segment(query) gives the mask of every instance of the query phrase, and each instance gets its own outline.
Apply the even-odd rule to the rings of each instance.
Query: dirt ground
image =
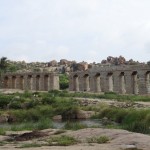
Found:
[[[124,130],[117,129],[113,129],[93,128],[86,128],[88,129],[83,129],[76,131],[67,131],[58,135],[66,135],[71,136],[80,141],[80,143],[70,146],[45,146],[33,148],[27,148],[25,149],[32,150],[81,150],[123,150],[132,149],[129,147],[134,147],[138,150],[150,150],[150,136],[142,134],[129,132]],[[25,135],[24,140],[21,140],[12,142],[5,144],[2,146],[0,146],[0,150],[14,150],[16,149],[19,150],[23,149],[18,147],[26,143],[32,143],[43,144],[46,140],[47,139],[53,136],[57,136],[54,134],[59,130],[57,129],[48,129],[46,130],[40,131],[40,133],[35,133],[31,136],[32,131],[20,132],[9,132],[4,136],[0,136],[0,141],[7,141],[11,139],[13,134],[18,136],[16,137],[24,137],[23,135]],[[108,143],[103,144],[89,143],[87,142],[87,138],[93,137],[97,137],[99,136],[106,136],[110,139]],[[29,134],[30,138],[26,136]]]

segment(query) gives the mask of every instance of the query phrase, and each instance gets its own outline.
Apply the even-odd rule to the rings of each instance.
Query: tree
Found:
[[[2,75],[6,70],[8,66],[7,59],[7,57],[2,57],[0,60],[0,89],[2,86]]]
[[[7,59],[7,57],[2,57],[0,60],[0,70],[1,72],[5,72],[8,66]]]
[[[59,82],[60,86],[60,90],[61,88],[63,90],[68,88],[69,86],[69,79],[68,75],[64,74],[62,74],[58,77],[61,77],[59,78],[60,84]]]

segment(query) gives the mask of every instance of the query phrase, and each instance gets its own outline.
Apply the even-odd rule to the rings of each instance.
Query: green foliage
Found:
[[[47,118],[41,118],[39,121],[35,122],[25,122],[17,124],[13,124],[12,123],[11,128],[12,131],[16,131],[31,130],[41,130],[49,128],[52,128],[53,126],[53,124],[51,120]]]
[[[1,58],[0,59],[0,70],[1,72],[5,72],[7,68],[8,64],[7,61],[7,57],[3,57]]]
[[[6,132],[4,128],[0,128],[0,135],[5,135]]]
[[[67,122],[64,127],[65,129],[72,130],[77,130],[87,128],[87,125],[79,123],[80,122]]]
[[[37,147],[41,147],[43,145],[36,143],[26,143],[22,145],[18,148],[28,148]]]
[[[69,86],[69,78],[66,74],[61,74],[59,77],[59,81],[61,91],[62,90],[67,89]]]
[[[109,120],[114,121],[120,124],[120,126],[124,129],[135,132],[144,133],[150,133],[150,128],[149,130],[150,122],[150,110],[148,109],[138,109],[140,110],[132,109],[115,108],[112,107],[111,109],[110,107],[99,111],[99,115],[97,115],[98,118],[102,118],[107,117],[108,119]]]
[[[49,145],[52,146],[67,146],[76,144],[78,141],[74,138],[69,136],[63,135],[62,136],[54,137],[50,138],[48,141]]]
[[[100,144],[107,143],[109,140],[110,139],[106,136],[99,136],[101,137],[97,137],[87,138],[87,142],[90,143],[96,143]]]
[[[132,122],[128,124],[123,125],[122,128],[129,131],[141,133],[146,134],[150,134],[150,129],[148,124],[144,122],[134,121],[136,122]]]
[[[8,95],[0,94],[0,108],[3,109],[7,107],[7,106],[11,101],[13,97],[12,95]]]
[[[55,110],[55,114],[58,115],[62,115],[63,119],[70,119],[75,118],[76,113],[78,112],[78,107],[79,109],[77,101],[73,99],[61,98],[56,98],[55,100],[57,101],[53,104],[52,105],[52,106]]]

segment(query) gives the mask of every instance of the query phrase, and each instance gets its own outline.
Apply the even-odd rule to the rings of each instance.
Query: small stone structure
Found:
[[[35,73],[32,72],[28,73],[7,73],[2,76],[1,80],[2,88],[7,89],[18,89],[25,90],[42,91],[57,90],[59,89],[59,75],[55,73],[41,72],[43,73]]]
[[[83,91],[98,92],[96,93],[103,92],[116,92],[122,94],[150,94],[150,66],[148,65],[124,65],[120,66],[112,66],[98,67],[94,67],[91,69],[85,71],[75,72],[71,73],[69,81],[69,90],[72,91]]]

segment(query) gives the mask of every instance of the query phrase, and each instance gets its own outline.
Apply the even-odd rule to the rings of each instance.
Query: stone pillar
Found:
[[[132,73],[130,71],[126,71],[125,73],[126,85],[126,93],[128,94],[132,94],[133,93],[133,89],[132,78]]]
[[[111,80],[112,83],[111,84],[113,85],[113,89],[112,90],[117,93],[121,92],[120,91],[120,87],[121,89],[120,84],[120,72],[114,72],[113,75],[110,76],[113,76],[113,79],[111,79],[112,81]]]
[[[55,74],[50,74],[49,79],[49,90],[59,90],[59,75]]]
[[[147,73],[146,76],[146,90],[147,92],[145,93],[150,94],[150,73]]]
[[[23,90],[30,90],[28,84],[28,76],[26,75],[24,75],[23,80]]]
[[[40,91],[44,91],[44,76],[45,75],[41,74],[39,80],[39,89]]]
[[[89,91],[90,90],[89,81],[89,76],[84,76],[84,91]]]
[[[120,74],[120,92],[121,94],[125,94],[126,92],[126,90],[125,77],[123,73],[121,76]]]
[[[138,78],[137,74],[133,74],[135,75],[132,75],[133,79],[133,90],[134,94],[139,94],[138,82]]]
[[[36,91],[37,90],[36,87],[36,75],[32,75],[31,82],[31,90]]]
[[[48,91],[52,90],[52,86],[51,79],[51,75],[49,73],[48,80]]]
[[[148,82],[149,78],[149,74],[148,76],[145,72],[139,72],[139,78],[138,82],[139,80],[138,85],[138,87],[139,91],[138,89],[139,94],[148,94],[148,89],[149,83]]]
[[[109,75],[108,76],[108,80],[109,88],[109,92],[113,92],[113,85],[114,87],[113,82],[113,75],[111,74]]]
[[[90,91],[92,92],[96,92],[95,89],[95,79],[93,75],[92,75],[90,79]]]
[[[75,91],[79,91],[79,80],[78,76],[74,76],[76,77],[73,77],[74,82],[73,83],[73,88],[74,86],[73,90]]]
[[[94,77],[95,81],[95,92],[101,92],[101,81],[100,76],[101,75],[97,76]]]

